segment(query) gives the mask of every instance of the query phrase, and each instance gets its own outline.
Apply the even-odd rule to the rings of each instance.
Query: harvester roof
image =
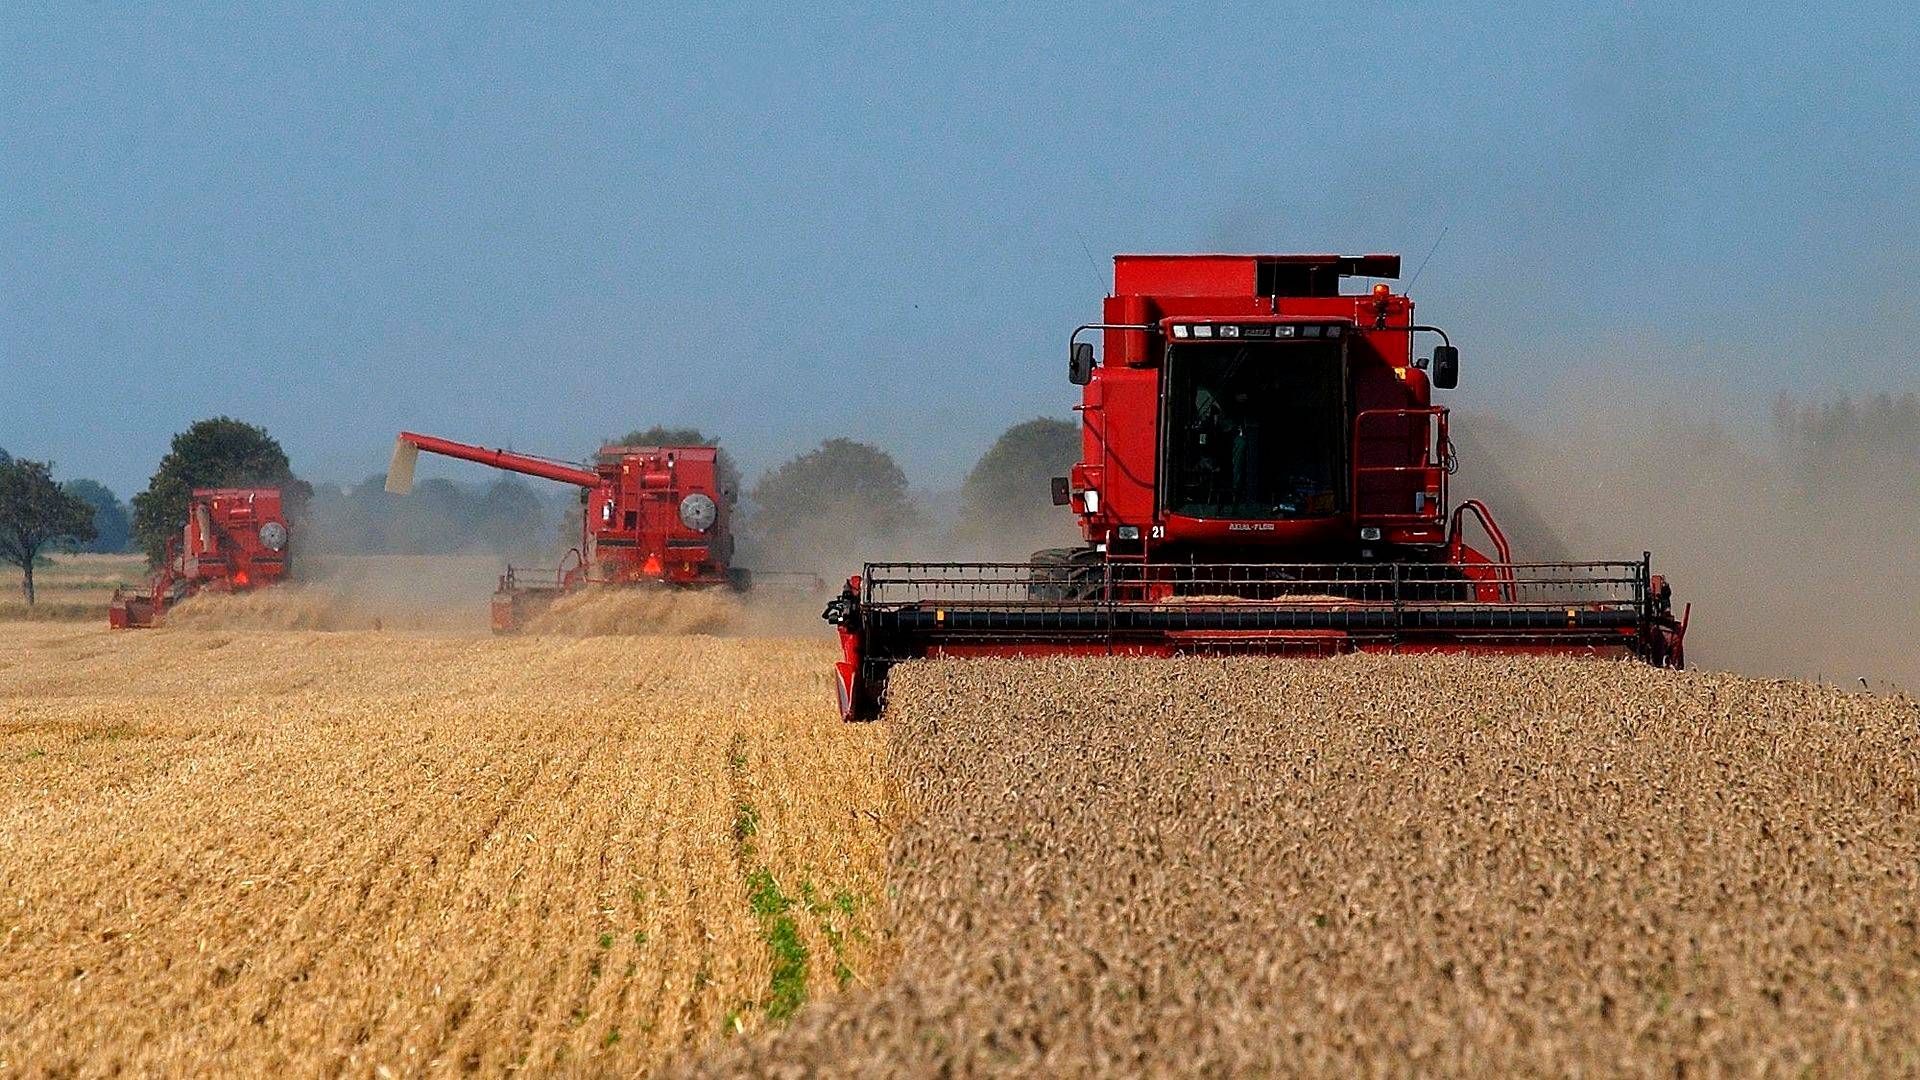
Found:
[[[1350,277],[1399,278],[1401,257],[1395,254],[1344,255],[1322,254],[1116,254],[1114,296],[1338,296],[1340,279]]]
[[[698,462],[715,460],[718,450],[713,446],[649,446],[627,445],[605,445],[600,448],[598,455],[602,459],[632,456],[652,456],[671,454],[678,459]]]

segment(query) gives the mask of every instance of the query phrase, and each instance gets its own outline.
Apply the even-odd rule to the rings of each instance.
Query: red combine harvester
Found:
[[[282,492],[276,488],[222,488],[191,491],[188,519],[181,535],[168,540],[163,562],[144,592],[132,593],[117,588],[109,606],[109,625],[114,628],[145,628],[155,626],[172,606],[199,592],[242,592],[284,581],[291,567],[290,532],[282,510]]]
[[[868,563],[824,613],[838,627],[845,658],[835,666],[840,705],[848,720],[877,716],[891,665],[910,658],[956,656],[1267,654],[1318,656],[1350,651],[1573,654],[1639,658],[1658,665],[1681,667],[1686,619],[1673,617],[1668,585],[1651,571],[1651,559],[1571,563],[1516,563],[1490,511],[1476,500],[1449,505],[1448,479],[1456,467],[1446,408],[1432,404],[1431,390],[1456,387],[1460,355],[1442,330],[1413,322],[1413,302],[1384,283],[1343,293],[1343,279],[1399,277],[1396,255],[1120,255],[1102,321],[1081,326],[1069,337],[1069,380],[1082,388],[1083,460],[1054,482],[1053,500],[1078,515],[1085,546],[1037,552],[1028,563]],[[1416,358],[1414,338],[1437,335],[1431,358]],[[1468,527],[1477,525],[1491,554],[1468,543]],[[1102,334],[1102,360],[1080,336]]]
[[[751,583],[749,571],[731,565],[735,545],[730,523],[733,493],[722,488],[714,446],[651,447],[603,446],[597,465],[590,467],[402,431],[397,440],[385,488],[399,495],[410,491],[418,452],[424,451],[580,487],[583,512],[581,545],[568,551],[558,568],[536,571],[508,566],[492,599],[491,624],[495,632],[514,632],[540,607],[568,591],[599,585],[651,585],[689,588],[726,587],[744,591]]]

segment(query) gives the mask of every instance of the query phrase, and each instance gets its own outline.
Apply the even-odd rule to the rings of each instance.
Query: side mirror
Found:
[[[1072,345],[1070,352],[1069,367],[1069,381],[1075,385],[1085,386],[1089,384],[1094,366],[1094,350],[1091,342],[1080,342]]]
[[[1051,477],[1050,482],[1050,492],[1053,505],[1059,506],[1069,505],[1071,495],[1068,477]]]
[[[1442,344],[1435,347],[1431,367],[1431,380],[1434,387],[1441,389],[1453,389],[1457,387],[1459,378],[1459,353],[1457,347]]]

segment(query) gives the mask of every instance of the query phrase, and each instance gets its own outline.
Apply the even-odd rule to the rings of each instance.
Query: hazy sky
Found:
[[[669,14],[396,13],[391,3],[315,16],[261,16],[245,6],[147,15],[66,3],[0,15],[0,446],[129,493],[143,485],[174,430],[219,412],[267,425],[311,479],[353,480],[379,469],[399,427],[560,454],[581,455],[602,436],[661,421],[716,431],[752,472],[827,435],[849,434],[890,448],[920,485],[949,485],[1010,421],[1069,410],[1062,356],[1071,326],[1096,317],[1115,250],[1403,251],[1409,272],[1447,231],[1416,287],[1424,316],[1450,327],[1468,365],[1456,406],[1535,408],[1580,364],[1608,361],[1621,377],[1671,374],[1739,400],[1913,386],[1914,293],[1920,286],[1920,19],[1905,5],[1838,18],[1646,5],[1554,17],[1526,7],[1473,16],[1426,4],[1064,11],[1040,4],[912,17],[881,3],[833,15],[788,5]]]

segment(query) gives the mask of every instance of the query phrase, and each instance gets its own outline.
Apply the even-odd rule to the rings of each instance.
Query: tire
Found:
[[[1088,599],[1098,587],[1091,580],[1095,575],[1100,553],[1090,548],[1055,548],[1036,551],[1030,558],[1028,594],[1030,599],[1060,602]]]

